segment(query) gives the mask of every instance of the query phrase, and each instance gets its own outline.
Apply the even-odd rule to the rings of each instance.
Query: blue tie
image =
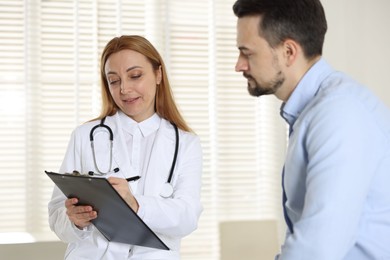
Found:
[[[283,197],[283,209],[285,221],[288,227],[290,232],[293,233],[293,225],[290,218],[289,217],[287,213],[286,205],[287,199],[287,198],[284,185],[285,169],[285,167],[283,167],[282,177],[282,181]],[[290,125],[289,127],[289,137],[290,137],[293,131],[293,129]]]
[[[291,220],[288,215],[287,212],[286,206],[287,198],[284,186],[284,180],[285,170],[283,166],[282,178],[282,182],[283,196],[283,209],[285,221],[288,227],[290,232],[293,233],[293,226]]]

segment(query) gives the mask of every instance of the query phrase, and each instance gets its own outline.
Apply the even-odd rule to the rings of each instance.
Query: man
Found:
[[[277,260],[339,260],[390,259],[390,111],[371,92],[345,75],[332,69],[330,65],[322,58],[322,49],[327,26],[324,10],[319,0],[239,0],[232,6],[237,19],[237,44],[239,51],[236,71],[241,72],[248,81],[248,90],[251,95],[256,96],[271,94],[282,100],[281,114],[290,126],[290,139],[282,178],[285,216],[288,228],[285,241]]]

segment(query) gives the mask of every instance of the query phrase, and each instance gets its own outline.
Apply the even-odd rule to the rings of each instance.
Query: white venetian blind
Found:
[[[29,105],[28,119],[30,132],[28,136],[30,141],[27,145],[31,152],[28,159],[28,167],[26,171],[30,186],[35,188],[27,191],[29,202],[35,209],[30,209],[27,219],[29,232],[44,234],[49,232],[47,218],[47,202],[50,198],[53,185],[44,174],[42,170],[57,171],[64,154],[64,149],[67,145],[70,133],[75,126],[89,119],[97,111],[91,106],[98,100],[97,91],[97,63],[96,32],[93,28],[96,14],[96,8],[92,1],[56,1],[42,0],[26,7],[29,12],[29,21],[35,26],[29,29],[30,36],[27,43],[31,51],[30,56],[32,61],[28,64],[29,86],[32,99]]]
[[[233,14],[232,7],[234,1],[216,0],[214,11],[215,23],[216,96],[215,100],[217,151],[217,156],[218,208],[219,221],[250,219],[277,219],[279,214],[280,196],[279,174],[284,155],[285,143],[285,124],[279,116],[280,103],[272,96],[257,98],[251,97],[247,90],[247,82],[241,73],[234,72],[234,70],[238,55],[236,44],[236,18]]]
[[[0,233],[11,232],[30,232],[38,239],[54,236],[47,225],[47,206],[53,185],[49,179],[43,174],[43,170],[57,170],[61,163],[70,134],[74,127],[96,116],[100,109],[99,61],[101,52],[108,40],[122,34],[139,34],[147,37],[156,47],[164,58],[175,97],[181,111],[188,122],[201,139],[204,156],[202,199],[204,210],[200,220],[198,230],[182,241],[182,260],[219,260],[219,225],[221,221],[272,219],[280,220],[280,172],[285,146],[285,131],[284,124],[278,115],[280,103],[271,97],[257,99],[249,96],[246,89],[246,80],[234,68],[238,52],[236,46],[236,20],[232,11],[233,0],[202,0],[194,1],[168,0],[127,1],[123,0],[54,0],[8,1],[0,0],[0,96],[0,115],[3,121],[0,130],[0,196]]]
[[[285,135],[284,124],[278,115],[280,103],[273,97],[254,98],[249,95],[247,89],[247,82],[240,73],[233,72],[239,54],[236,45],[236,22],[237,18],[233,15],[232,6],[235,1],[216,0],[214,5],[215,43],[215,73],[216,77],[215,118],[216,167],[215,171],[217,192],[217,225],[226,221],[257,220],[264,220],[273,219],[280,222],[280,175],[281,161],[284,157],[285,141]]]
[[[27,207],[26,196],[25,192],[18,193],[17,190],[26,191],[27,185],[25,175],[26,163],[26,114],[25,116],[27,97],[26,93],[25,64],[24,56],[26,56],[25,41],[25,13],[23,0],[15,1],[0,1],[0,116],[2,119],[0,126],[0,179],[0,231],[4,232],[19,231],[24,231],[26,227],[25,218]]]
[[[214,31],[211,21],[212,6],[208,0],[189,1],[169,0],[167,8],[167,55],[169,62],[170,78],[177,101],[184,116],[194,130],[201,138],[204,157],[203,166],[203,178],[202,199],[204,210],[199,225],[199,229],[183,241],[182,252],[186,259],[217,259],[218,253],[218,230],[216,225],[217,215],[216,207],[217,202],[214,178],[215,156],[213,152],[215,143],[214,110],[215,75],[212,74],[215,67],[215,56],[211,31]]]

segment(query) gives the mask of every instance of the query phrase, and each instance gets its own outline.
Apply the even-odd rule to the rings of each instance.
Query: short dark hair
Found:
[[[305,57],[309,59],[322,54],[324,40],[327,29],[327,23],[324,10],[320,0],[237,0],[233,6],[234,14],[239,18],[247,16],[261,16],[261,20],[259,26],[259,35],[265,38],[271,47],[275,47],[286,39],[291,39],[299,43],[304,51]]]

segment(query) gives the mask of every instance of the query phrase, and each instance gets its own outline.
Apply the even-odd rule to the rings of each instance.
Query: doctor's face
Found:
[[[105,73],[112,98],[121,111],[139,123],[152,116],[155,112],[155,105],[156,87],[161,81],[161,68],[155,70],[149,60],[141,53],[127,49],[114,53],[108,57],[105,66]]]
[[[278,96],[278,91],[285,81],[284,73],[282,72],[279,60],[280,50],[277,48],[272,48],[269,44],[263,37],[259,36],[259,29],[260,16],[247,16],[238,19],[237,26],[237,46],[240,52],[235,69],[238,72],[243,72],[243,76],[247,78],[248,86],[248,91],[251,95],[256,96],[271,94]]]

